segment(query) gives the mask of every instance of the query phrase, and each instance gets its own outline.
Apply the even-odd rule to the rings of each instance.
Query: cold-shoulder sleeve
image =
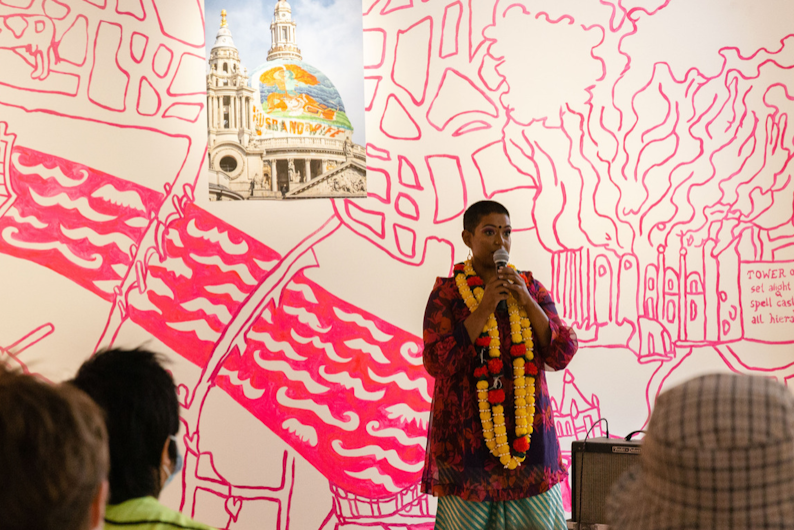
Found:
[[[529,274],[528,285],[530,292],[548,317],[551,331],[551,340],[549,346],[545,348],[538,346],[537,350],[544,362],[555,371],[565,368],[572,359],[578,348],[578,341],[574,330],[565,324],[558,315],[555,303],[547,289]]]
[[[423,330],[424,347],[423,354],[423,362],[428,373],[435,378],[450,376],[470,367],[475,351],[464,324],[465,317],[456,319],[455,314],[462,311],[453,311],[453,304],[463,304],[452,278],[437,278],[435,284],[428,300],[424,317]],[[468,309],[464,306],[463,313],[468,314]]]

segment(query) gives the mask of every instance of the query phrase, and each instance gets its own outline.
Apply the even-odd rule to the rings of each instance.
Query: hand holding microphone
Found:
[[[497,272],[498,273],[501,268],[507,267],[509,260],[509,254],[503,247],[494,252],[493,257]],[[501,300],[497,305],[496,310],[506,312],[507,310],[507,304],[506,300]]]

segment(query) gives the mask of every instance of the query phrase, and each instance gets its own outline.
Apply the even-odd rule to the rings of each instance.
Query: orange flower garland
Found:
[[[503,370],[500,348],[499,333],[495,316],[491,314],[475,344],[482,351],[487,347],[489,359],[480,356],[481,362],[474,372],[477,382],[478,403],[485,442],[489,450],[508,469],[516,469],[525,458],[529,447],[535,412],[535,378],[530,375],[535,373],[532,332],[527,314],[511,294],[507,301],[512,340],[511,355],[513,359],[514,400],[515,412],[515,439],[512,444],[515,453],[511,452],[504,420],[504,408],[505,394],[500,381]],[[484,293],[483,282],[472,268],[471,259],[462,264],[456,264],[454,268],[456,285],[464,301],[471,312],[475,311],[482,299]]]

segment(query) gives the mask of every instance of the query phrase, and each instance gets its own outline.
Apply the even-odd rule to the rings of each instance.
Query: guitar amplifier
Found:
[[[641,450],[641,442],[601,437],[575,441],[571,445],[571,459],[572,521],[578,524],[580,528],[586,525],[606,525],[606,500],[612,486],[616,482],[623,472],[639,461]]]

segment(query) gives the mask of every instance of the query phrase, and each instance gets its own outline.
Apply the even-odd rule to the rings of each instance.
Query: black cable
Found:
[[[585,444],[590,433],[595,426],[596,425],[603,421],[605,423],[606,427],[606,438],[609,438],[609,432],[608,421],[607,419],[602,417],[597,420],[590,428],[587,432],[584,442]]]
[[[631,432],[623,439],[628,442],[632,441],[633,436],[641,433],[645,435],[645,430],[636,430]]]
[[[582,504],[581,500],[582,476],[584,465],[584,459],[586,452],[586,442],[593,428],[602,421],[606,424],[606,438],[609,438],[608,420],[602,417],[592,424],[590,428],[589,428],[583,441],[581,461],[579,468],[579,478],[577,482],[578,491],[573,493],[579,498],[578,507],[578,512],[576,520],[577,529],[580,528],[581,522],[581,518]]]

